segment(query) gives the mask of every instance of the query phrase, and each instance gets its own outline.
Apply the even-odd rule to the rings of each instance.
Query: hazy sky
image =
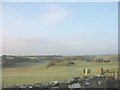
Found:
[[[54,54],[67,55],[100,54],[110,54],[117,53],[118,51],[118,3],[109,2],[97,3],[92,2],[88,3],[81,3],[83,2],[75,3],[71,2],[52,3],[28,2],[24,3],[26,2],[18,3],[13,2],[9,3],[3,3],[3,39],[3,54],[14,54],[19,55],[23,54],[28,55],[35,54],[39,55],[44,54]]]

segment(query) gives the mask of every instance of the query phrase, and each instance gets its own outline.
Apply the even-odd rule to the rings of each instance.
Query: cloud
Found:
[[[46,12],[41,16],[42,20],[46,23],[56,23],[58,21],[62,20],[66,18],[68,14],[68,10],[67,10],[56,5],[49,5],[45,8],[47,8],[47,12]]]
[[[43,38],[20,38],[8,36],[6,37],[4,37],[3,46],[3,54],[21,54],[19,55],[24,54],[40,54],[49,53],[53,51],[51,49],[54,47],[55,43],[53,45],[53,42],[45,39]]]
[[[65,54],[69,53],[74,50],[75,49],[73,49],[70,47],[65,45],[58,41],[46,39],[47,38],[20,38],[8,36],[5,38],[4,37],[3,46],[3,54],[9,54],[20,55],[24,54],[22,55],[31,55],[36,54],[34,55],[39,54]]]
[[[97,43],[91,42],[85,42],[78,40],[78,42],[74,39],[72,39],[68,40],[64,38],[64,41],[63,39],[59,40],[54,40],[43,38],[22,38],[7,36],[8,37],[4,38],[3,45],[3,54],[7,54],[20,55],[31,55],[35,54],[33,55],[48,54],[53,54],[70,55],[87,54],[97,54],[96,52],[100,53],[104,53],[115,52],[117,51],[117,48],[114,50],[113,46],[116,46],[112,44],[113,45],[108,45],[109,43],[106,45],[102,43],[101,42],[99,46]],[[93,49],[93,45],[95,46]]]
[[[66,13],[65,11],[52,11],[54,12],[50,12],[43,16],[43,19],[46,21],[44,22],[51,23],[52,23],[62,19],[65,17]]]

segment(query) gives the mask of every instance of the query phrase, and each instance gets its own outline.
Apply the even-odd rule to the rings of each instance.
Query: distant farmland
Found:
[[[56,63],[54,66],[47,68],[47,66],[50,62],[48,59],[48,61],[46,60],[44,64],[44,62],[40,63],[40,62],[35,64],[31,64],[33,63],[27,65],[25,64],[20,66],[20,65],[17,67],[7,67],[3,68],[3,76],[2,78],[3,84],[6,84],[6,86],[9,86],[17,84],[19,85],[24,84],[28,84],[40,82],[44,83],[52,81],[61,80],[68,79],[66,78],[71,78],[75,76],[79,76],[82,77],[84,76],[83,69],[86,68],[91,69],[91,74],[88,76],[91,76],[95,74],[100,74],[100,68],[102,68],[112,71],[117,72],[118,70],[118,62],[116,61],[112,61],[108,63],[99,63],[95,61],[78,60],[73,60],[69,58],[70,60],[70,61],[74,61],[75,65],[66,65],[68,66],[64,65],[69,61],[67,60],[65,60],[65,59],[61,61]],[[104,58],[104,57],[105,56],[101,57]]]

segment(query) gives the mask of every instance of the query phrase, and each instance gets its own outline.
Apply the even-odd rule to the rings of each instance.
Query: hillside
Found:
[[[82,61],[95,61],[99,59],[114,61],[117,61],[118,59],[118,55],[91,55],[87,56],[89,55],[79,56],[58,56],[52,55],[46,56],[48,55],[44,56],[11,56],[3,55],[2,58],[2,66],[5,67],[9,67],[20,66],[36,64],[48,63],[50,62],[61,63],[71,61],[81,60]],[[55,62],[58,61],[60,62]]]

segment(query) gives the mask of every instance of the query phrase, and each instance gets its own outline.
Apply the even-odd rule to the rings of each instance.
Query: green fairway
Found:
[[[8,68],[4,68],[3,71],[3,76],[2,80],[4,84],[5,83],[8,87],[9,86],[17,84],[28,84],[40,82],[44,83],[57,80],[63,80],[69,78],[73,78],[71,77],[77,76],[81,77],[84,76],[83,69],[86,68],[91,69],[91,74],[89,75],[100,74],[100,69],[101,67],[105,69],[107,69],[113,71],[117,71],[118,67],[118,63],[117,62],[101,63],[94,62],[82,61],[75,61],[75,65],[67,66],[62,65],[58,65],[48,68],[46,68],[47,64],[38,64],[31,66],[18,67],[12,68],[14,67]]]

